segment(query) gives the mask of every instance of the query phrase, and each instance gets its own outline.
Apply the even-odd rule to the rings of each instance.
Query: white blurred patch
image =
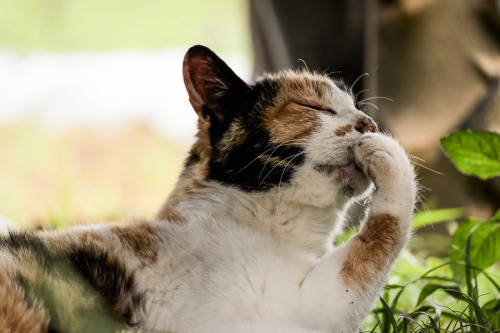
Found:
[[[75,125],[84,125],[103,130],[112,129],[131,122],[141,122],[149,125],[169,137],[182,140],[194,137],[196,125],[196,116],[189,103],[187,94],[184,87],[181,68],[184,55],[188,47],[180,49],[98,52],[53,53],[47,52],[34,52],[24,54],[7,50],[0,50],[0,124],[28,116],[55,130],[64,130]],[[222,54],[222,57],[242,79],[247,80],[250,76],[250,59],[240,56]]]
[[[14,224],[11,220],[2,215],[0,215],[0,235],[6,235],[10,232],[8,231],[16,231],[17,229]]]

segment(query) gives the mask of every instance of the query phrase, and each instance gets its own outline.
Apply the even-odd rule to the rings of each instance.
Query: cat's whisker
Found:
[[[281,145],[280,145],[276,147],[273,151],[268,157],[261,170],[257,179],[260,179],[262,175],[262,174],[264,171],[271,158],[274,153]],[[260,183],[259,186],[260,188]],[[265,177],[264,178],[265,180]]]
[[[418,163],[414,161],[412,161],[413,164],[432,172],[437,174],[440,175],[444,176],[445,174],[433,169],[426,166],[422,164]]]
[[[308,72],[309,72],[309,69],[304,59],[301,58],[297,60],[298,63],[302,63]]]
[[[286,161],[287,159],[286,157],[285,159],[276,164],[271,170],[267,173],[259,184],[259,188],[261,186],[266,179],[272,172],[275,168],[279,166],[282,161]],[[258,178],[259,180],[267,164],[267,161],[266,163],[262,169],[260,174]]]
[[[277,149],[281,147],[287,143],[294,141],[306,141],[303,139],[293,139],[284,142],[277,146],[275,148],[268,157],[264,165],[261,170],[257,179],[260,179],[264,170],[272,156]],[[259,156],[259,157],[263,155],[264,153],[260,155]]]
[[[369,97],[362,100],[359,102],[362,103],[368,101],[368,100],[379,99],[388,100],[386,101],[394,102],[394,100],[390,98],[382,96],[372,96],[374,97]]]
[[[325,75],[330,77],[331,75],[338,74],[342,73],[342,71],[334,71],[326,73],[326,69],[323,73]]]
[[[259,184],[259,187],[263,184],[266,179],[274,170],[276,168],[279,166],[280,166],[281,162],[284,162],[288,160],[288,159],[292,159],[292,160],[300,154],[305,152],[301,152],[288,157],[282,160],[275,165],[265,176]],[[285,169],[288,164],[288,162],[285,166]],[[260,174],[259,177],[258,179],[260,179]],[[281,182],[281,177],[280,180]]]
[[[353,93],[353,90],[358,81],[362,79],[363,77],[368,76],[370,75],[368,74],[370,73],[366,72],[362,74],[354,81],[355,82],[351,85],[350,90],[351,95],[355,95]]]
[[[238,174],[245,169],[258,159],[263,156],[269,151],[273,149],[275,150],[280,146],[276,147],[272,147],[263,152],[258,155],[246,165],[235,173],[236,176]]]
[[[305,153],[305,151],[302,151],[302,152],[295,154],[285,166],[280,177],[279,183],[278,186],[278,191],[282,190],[281,189],[281,187],[282,179],[287,168],[292,161],[299,156],[304,155]]]
[[[364,89],[355,94],[353,98],[355,106],[357,104],[359,104],[355,101],[357,101],[358,96],[365,92],[367,92],[370,90],[368,89]]]
[[[416,165],[430,171],[440,175],[444,175],[444,174],[438,171],[428,167],[422,164],[415,161],[416,160],[417,160],[424,163],[427,162],[423,159],[410,153],[406,153],[409,157],[412,164]]]
[[[282,146],[292,142],[292,143],[296,143],[301,144],[307,140],[303,139],[290,139],[292,140],[285,141],[281,143],[277,146],[274,146],[268,149],[261,153],[252,160],[246,165],[235,173],[235,175],[239,173],[245,169],[262,156],[266,154],[268,152],[272,150],[273,150],[273,153],[271,153],[271,157],[275,150]]]
[[[417,156],[410,153],[406,153],[409,155],[407,156],[410,156],[412,160],[415,159],[425,163],[426,161],[423,159]]]
[[[362,102],[358,103],[360,106],[363,105],[369,105],[373,106],[376,110],[380,110],[379,109],[375,104],[368,102],[363,102],[361,103]]]

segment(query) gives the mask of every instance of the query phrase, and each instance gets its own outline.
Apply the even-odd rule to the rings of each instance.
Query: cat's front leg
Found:
[[[360,231],[332,253],[324,257],[310,274],[306,277],[302,286],[305,303],[311,307],[305,311],[307,319],[325,329],[344,333],[356,331],[364,318],[372,308],[386,280],[390,267],[405,244],[409,236],[416,195],[416,186],[413,168],[406,154],[400,145],[390,137],[380,134],[364,134],[354,149],[357,164],[375,185],[370,208],[365,219],[361,224]]]
[[[387,136],[379,134],[365,134],[354,148],[356,163],[373,182],[375,187],[371,200],[371,206],[364,221],[361,225],[360,231],[346,243],[340,251],[344,254],[340,272],[341,277],[347,287],[351,287],[355,291],[369,290],[378,291],[382,286],[389,268],[405,244],[409,236],[416,195],[416,186],[413,168],[403,148],[393,139]]]

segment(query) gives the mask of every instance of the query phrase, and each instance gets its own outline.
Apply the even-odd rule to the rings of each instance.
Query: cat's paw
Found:
[[[413,179],[413,169],[406,153],[397,141],[388,136],[376,133],[372,134],[370,133],[362,136],[354,148],[355,162],[358,167],[362,169],[366,176],[372,180],[378,190],[389,190],[394,187],[402,184]]]

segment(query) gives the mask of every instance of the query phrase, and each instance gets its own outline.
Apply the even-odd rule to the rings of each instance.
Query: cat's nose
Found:
[[[364,116],[363,117],[359,117],[355,126],[355,128],[358,132],[363,133],[369,132],[374,133],[378,131],[378,128],[371,118]]]

